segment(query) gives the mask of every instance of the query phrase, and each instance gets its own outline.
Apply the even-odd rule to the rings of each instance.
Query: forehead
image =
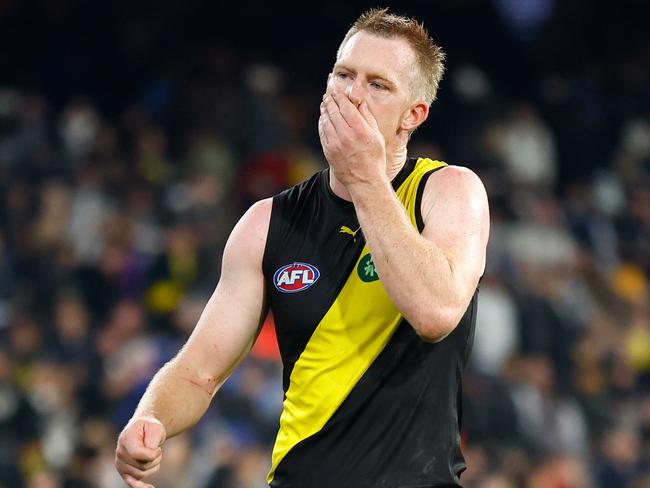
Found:
[[[407,41],[401,38],[384,38],[366,32],[362,31],[356,33],[340,48],[337,64],[341,64],[359,71],[384,73],[397,81],[408,82],[410,76],[415,65],[415,53]]]

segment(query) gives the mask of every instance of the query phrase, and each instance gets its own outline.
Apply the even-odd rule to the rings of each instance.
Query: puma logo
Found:
[[[354,238],[355,238],[361,227],[360,227],[355,231],[354,231],[350,228],[346,226],[341,226],[339,233],[349,234]]]

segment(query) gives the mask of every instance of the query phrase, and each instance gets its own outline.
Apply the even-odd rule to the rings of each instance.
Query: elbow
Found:
[[[433,307],[426,310],[422,310],[422,312],[409,321],[418,335],[423,341],[433,343],[439,342],[448,336],[456,327],[462,318],[465,310],[458,307],[438,307],[433,310]]]

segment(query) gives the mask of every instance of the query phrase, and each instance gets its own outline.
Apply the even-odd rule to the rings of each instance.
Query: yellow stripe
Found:
[[[293,368],[280,419],[280,426],[272,454],[272,467],[267,479],[271,483],[275,470],[280,462],[290,450],[300,442],[321,430],[383,349],[397,328],[402,318],[401,314],[393,304],[380,281],[363,282],[356,272],[360,261],[369,252],[366,245],[351,273],[338,296],[314,331],[310,339]],[[442,162],[420,158],[414,169],[397,190],[397,196],[405,207],[412,223],[416,229],[415,208],[416,192],[422,177],[427,171],[446,165]]]

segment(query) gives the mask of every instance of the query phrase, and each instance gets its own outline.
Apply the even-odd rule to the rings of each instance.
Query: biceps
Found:
[[[215,378],[218,384],[222,383],[248,352],[254,343],[260,324],[266,313],[266,307],[264,301],[264,283],[262,273],[252,273],[248,276],[241,276],[245,273],[239,273],[238,279],[228,277],[221,280],[205,308],[191,336],[177,358],[178,362],[196,372],[199,378]]]
[[[458,275],[473,291],[485,266],[485,255],[489,229],[489,218],[486,207],[474,205],[472,209],[464,202],[456,205],[447,205],[443,211],[431,212],[425,222],[425,227],[421,235],[440,248],[447,257],[452,267]]]

